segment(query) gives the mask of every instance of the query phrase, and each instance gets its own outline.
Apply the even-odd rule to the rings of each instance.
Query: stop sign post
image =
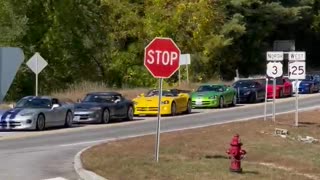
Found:
[[[144,58],[144,65],[152,75],[155,78],[159,78],[159,91],[157,125],[157,131],[155,153],[156,162],[160,161],[159,160],[159,156],[160,134],[160,120],[161,116],[160,109],[161,111],[162,88],[162,82],[164,78],[169,78],[179,69],[180,65],[180,58],[181,52],[175,43],[171,38],[162,38],[156,37],[145,47]]]

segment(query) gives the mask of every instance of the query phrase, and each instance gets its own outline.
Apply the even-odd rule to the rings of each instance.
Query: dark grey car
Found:
[[[258,82],[254,80],[239,80],[232,85],[235,90],[236,88],[237,94],[237,102],[240,103],[253,103],[259,101],[263,101],[265,98],[265,86]]]
[[[77,123],[84,122],[89,122],[108,123],[112,119],[118,119],[133,120],[134,109],[134,105],[132,101],[125,98],[119,93],[115,92],[92,92],[87,94],[81,102],[75,104],[75,108],[74,117],[73,121]]]

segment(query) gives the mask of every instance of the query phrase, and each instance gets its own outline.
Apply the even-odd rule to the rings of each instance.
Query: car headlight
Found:
[[[169,104],[170,103],[169,100],[164,100],[166,101],[162,101],[161,104]]]
[[[92,107],[94,108],[90,108],[90,110],[101,110],[101,107]]]
[[[25,112],[27,113],[22,113],[19,115],[24,116],[31,116],[35,113],[31,112]]]
[[[244,93],[244,95],[248,95],[252,92],[250,91],[248,91]]]
[[[217,95],[213,95],[215,96],[211,96],[207,99],[216,99],[217,97]]]

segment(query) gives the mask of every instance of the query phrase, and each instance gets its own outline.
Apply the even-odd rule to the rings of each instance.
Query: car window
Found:
[[[276,78],[276,85],[283,85],[285,80],[281,78]],[[272,80],[274,79],[272,79],[267,82],[269,83],[267,84],[272,85],[274,81]]]
[[[200,86],[197,90],[197,92],[213,91],[217,92],[221,92],[225,91],[226,88],[224,86],[220,85],[202,85],[204,86]]]
[[[100,95],[90,94],[88,95],[84,98],[83,102],[88,102],[103,103],[113,103],[115,99],[115,97],[111,95]]]
[[[38,98],[24,98],[26,99],[21,99],[21,100],[17,102],[16,107],[17,108],[51,108],[52,106],[51,100],[50,99]]]
[[[60,103],[58,99],[54,98],[52,100],[52,104],[59,104],[60,106]]]
[[[162,96],[166,96],[169,97],[173,96],[177,96],[178,94],[169,90],[163,90],[162,92]],[[151,90],[147,93],[146,97],[159,96],[159,91],[157,90]]]
[[[238,81],[233,84],[233,87],[236,88],[250,88],[255,87],[255,82],[253,81],[243,80],[245,81]]]

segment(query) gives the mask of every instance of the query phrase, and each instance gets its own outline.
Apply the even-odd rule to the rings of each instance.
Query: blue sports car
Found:
[[[304,94],[308,93],[312,93],[319,92],[320,88],[320,83],[319,78],[315,77],[317,76],[311,75],[306,75],[306,79],[303,80],[299,83],[297,84],[299,85],[298,88],[299,93]]]

